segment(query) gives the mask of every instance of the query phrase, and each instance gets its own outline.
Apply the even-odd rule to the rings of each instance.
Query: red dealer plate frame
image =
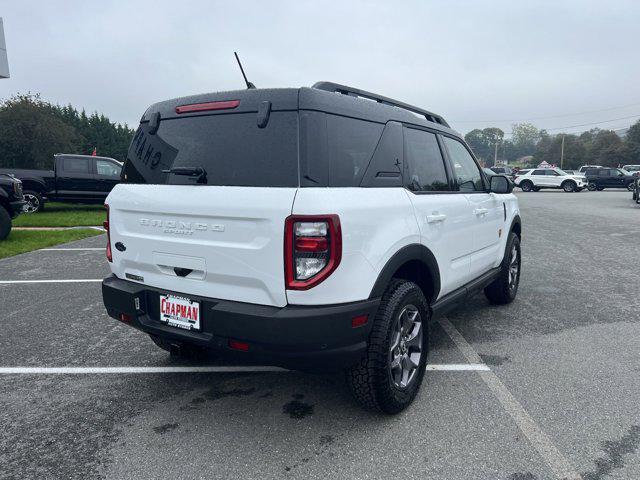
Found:
[[[201,313],[200,302],[192,300],[188,298],[180,296],[168,294],[159,296],[159,303],[160,311],[159,318],[160,322],[164,323],[170,326],[191,331],[201,331]]]

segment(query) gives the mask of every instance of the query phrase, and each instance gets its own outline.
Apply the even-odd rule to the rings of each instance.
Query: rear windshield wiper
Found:
[[[162,170],[162,173],[168,173],[185,176],[197,177],[197,183],[207,183],[207,173],[205,169],[201,167],[174,167],[167,170]]]

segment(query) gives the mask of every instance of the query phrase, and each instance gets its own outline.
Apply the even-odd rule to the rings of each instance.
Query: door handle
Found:
[[[434,214],[432,215],[427,215],[426,217],[427,223],[434,223],[441,222],[445,220],[447,216],[444,214]]]
[[[478,208],[473,210],[473,213],[478,216],[486,215],[488,213],[488,209],[484,208]]]

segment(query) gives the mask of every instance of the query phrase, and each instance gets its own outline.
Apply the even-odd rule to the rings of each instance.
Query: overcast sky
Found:
[[[40,92],[45,100],[104,113],[113,120],[135,125],[148,105],[160,100],[203,92],[243,88],[242,79],[232,53],[238,50],[250,80],[259,87],[309,86],[320,79],[343,83],[409,102],[443,115],[455,129],[465,133],[475,127],[498,126],[509,132],[513,121],[527,120],[556,134],[561,127],[618,119],[598,126],[612,128],[626,127],[640,117],[640,1],[431,1],[375,2],[238,1],[234,2],[194,1],[54,1],[0,0],[0,13],[4,23],[11,78],[0,82],[0,99],[18,92]],[[592,126],[565,128],[564,131],[583,131]]]

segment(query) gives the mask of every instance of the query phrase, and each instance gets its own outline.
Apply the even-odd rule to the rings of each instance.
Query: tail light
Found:
[[[317,285],[327,278],[338,266],[341,260],[342,247],[340,223],[338,215],[292,215],[285,220],[285,232],[284,251],[286,288],[292,290],[307,290]]]
[[[108,261],[112,263],[112,254],[110,238],[109,223],[109,205],[105,203],[106,213],[107,218],[104,222],[103,224],[105,231],[106,229],[107,237],[106,256]]]

